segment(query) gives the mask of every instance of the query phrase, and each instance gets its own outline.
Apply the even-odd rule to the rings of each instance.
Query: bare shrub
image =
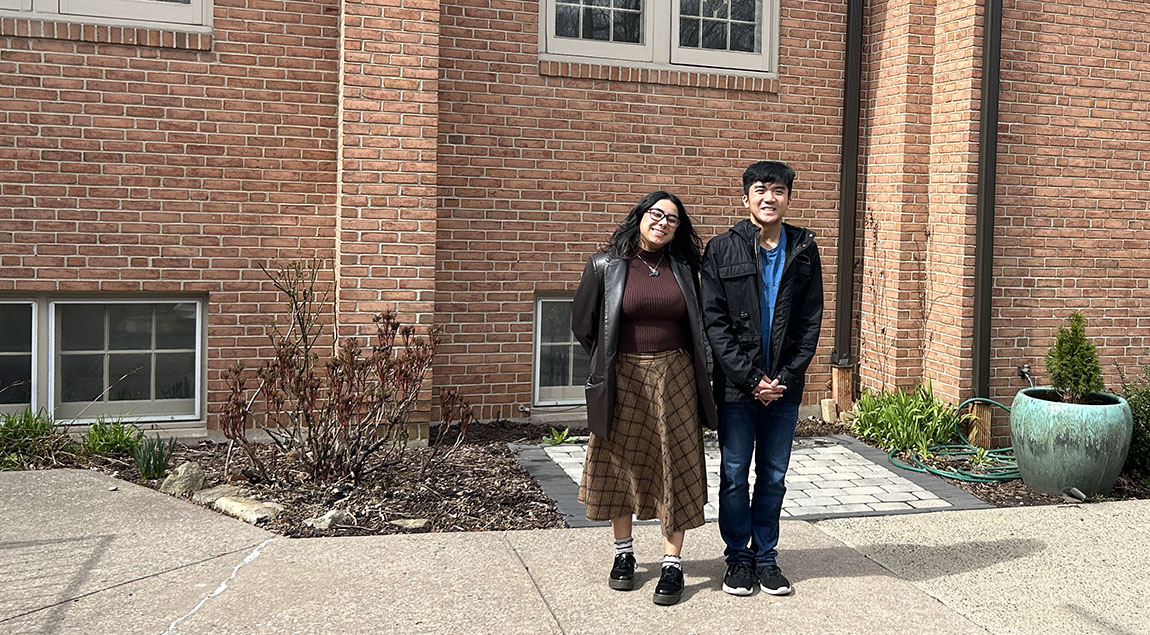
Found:
[[[273,322],[268,328],[274,356],[258,370],[259,385],[250,395],[243,367],[238,365],[227,377],[230,394],[221,417],[222,432],[246,451],[260,477],[269,481],[283,480],[292,468],[301,469],[307,478],[324,481],[361,480],[367,473],[396,463],[407,447],[409,415],[416,405],[438,343],[439,327],[431,326],[426,336],[419,336],[411,325],[403,325],[392,312],[374,317],[375,333],[362,344],[359,337],[343,337],[326,360],[320,353],[323,330],[321,319],[327,300],[316,295],[317,267],[293,263],[270,276],[276,288],[287,298],[290,321],[286,329]],[[268,461],[260,459],[246,433],[252,423],[270,436],[275,450]],[[263,407],[258,412],[252,407],[259,398]]]

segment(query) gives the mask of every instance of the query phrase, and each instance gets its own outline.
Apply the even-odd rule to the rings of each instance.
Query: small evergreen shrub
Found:
[[[143,438],[130,452],[143,479],[158,479],[166,474],[171,457],[174,452],[176,443],[174,438],[163,441],[158,434],[153,438]]]
[[[1050,379],[1050,383],[1066,403],[1083,403],[1091,393],[1104,391],[1104,385],[1096,347],[1085,335],[1085,317],[1079,312],[1074,310],[1069,319],[1069,328],[1060,327],[1054,345],[1045,356],[1045,367]]]
[[[143,438],[143,432],[133,424],[125,424],[121,418],[110,419],[100,416],[97,420],[88,426],[88,430],[81,436],[81,445],[89,455],[97,455],[110,456],[130,454],[141,442]]]
[[[921,384],[911,392],[893,391],[872,392],[865,389],[856,404],[851,423],[852,428],[862,438],[888,450],[894,449],[914,452],[920,455],[929,455],[931,447],[949,443],[956,439],[956,423],[965,423],[970,414],[959,415],[953,405],[936,399],[930,384]]]
[[[1129,403],[1133,416],[1133,428],[1129,452],[1124,468],[1126,472],[1137,471],[1146,477],[1150,477],[1150,364],[1142,367],[1142,375],[1130,381],[1122,374],[1122,397]]]

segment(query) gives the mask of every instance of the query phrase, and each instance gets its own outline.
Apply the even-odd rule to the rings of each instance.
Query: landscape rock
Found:
[[[427,519],[401,519],[390,521],[390,524],[410,532],[416,533],[421,532],[428,532],[431,528],[431,521]]]
[[[303,521],[303,524],[318,529],[329,529],[334,525],[338,525],[355,524],[355,518],[343,510],[333,509],[321,516],[307,519]]]
[[[204,470],[197,462],[185,462],[179,466],[165,479],[160,488],[161,492],[176,496],[181,496],[202,489],[206,478]]]
[[[246,490],[238,486],[225,484],[210,488],[197,491],[192,495],[191,500],[196,503],[207,505],[213,504],[218,499],[222,497],[241,497],[246,494]]]
[[[217,499],[212,505],[218,510],[254,525],[264,523],[274,519],[278,514],[284,510],[283,506],[275,503],[246,498],[225,496]]]

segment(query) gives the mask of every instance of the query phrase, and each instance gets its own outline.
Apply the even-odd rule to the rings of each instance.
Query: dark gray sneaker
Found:
[[[663,566],[660,578],[653,595],[653,600],[656,605],[666,606],[673,605],[679,602],[684,586],[684,579],[682,570],[678,567],[672,566]]]
[[[746,596],[751,595],[755,583],[754,574],[750,565],[746,563],[739,562],[728,565],[724,578],[722,588],[727,593],[739,596]]]
[[[634,589],[634,573],[636,565],[636,561],[633,553],[620,553],[615,556],[614,562],[609,575],[609,587],[616,590],[622,590],[626,591]]]
[[[787,595],[791,594],[793,590],[789,581],[782,573],[780,568],[776,565],[765,565],[757,568],[756,573],[761,589],[766,593],[777,596]]]

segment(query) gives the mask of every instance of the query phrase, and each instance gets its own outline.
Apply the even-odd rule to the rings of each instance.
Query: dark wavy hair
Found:
[[[619,225],[604,248],[604,251],[618,258],[631,259],[638,251],[640,223],[644,214],[656,203],[665,199],[670,200],[678,209],[679,221],[673,238],[667,249],[671,257],[687,264],[693,272],[697,272],[701,266],[702,241],[695,230],[683,204],[678,197],[663,190],[658,190],[645,195]]]

